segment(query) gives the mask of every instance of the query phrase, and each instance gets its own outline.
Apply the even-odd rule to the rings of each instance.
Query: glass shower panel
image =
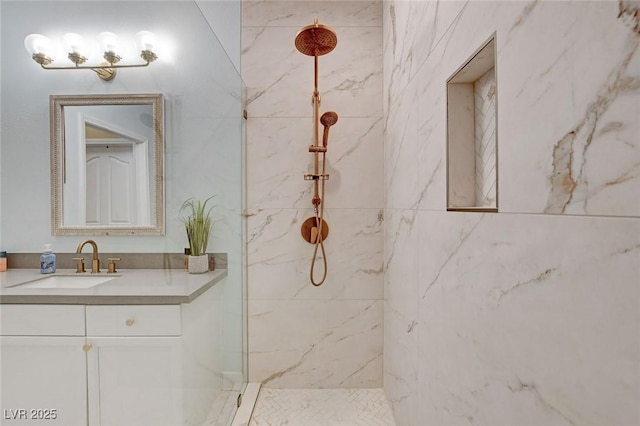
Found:
[[[216,298],[195,298],[207,301],[206,316],[216,315],[215,327],[204,326],[195,318],[193,324],[206,335],[207,349],[215,348],[215,356],[202,360],[196,343],[191,349],[177,344],[179,337],[157,337],[169,354],[175,349],[189,350],[198,365],[176,369],[184,376],[196,370],[206,369],[210,381],[203,385],[209,389],[203,409],[182,411],[182,421],[162,420],[169,426],[184,424],[229,426],[236,411],[238,397],[246,385],[246,323],[245,180],[244,85],[230,57],[239,57],[240,43],[233,47],[237,52],[226,51],[215,32],[220,30],[211,24],[196,1],[20,1],[2,0],[0,4],[1,83],[2,197],[1,224],[3,243],[29,253],[40,251],[43,242],[51,241],[58,253],[73,253],[80,239],[72,236],[51,236],[48,218],[49,204],[49,96],[63,94],[163,94],[165,101],[164,193],[165,235],[149,237],[129,236],[97,236],[101,253],[169,254],[180,261],[187,240],[180,212],[181,204],[190,197],[205,199],[213,195],[213,228],[208,251],[216,254],[216,269],[226,269],[226,278],[215,285]],[[158,59],[145,68],[119,69],[116,77],[107,83],[90,70],[48,71],[40,69],[29,57],[23,46],[25,34],[41,33],[57,39],[67,32],[80,33],[92,45],[100,31],[113,31],[123,40],[134,37],[142,29],[156,34]],[[113,365],[119,364],[120,354],[131,351],[142,354],[146,347],[124,338],[112,352]],[[195,384],[183,396],[170,399],[173,404],[184,407],[205,396]],[[158,391],[160,376],[149,374],[141,387]],[[240,32],[240,12],[225,20],[228,27]],[[24,194],[29,194],[29,217],[24,218]],[[145,371],[128,364],[126,370],[132,374]],[[90,64],[99,61],[99,56],[89,58]],[[11,189],[7,182],[21,182]],[[179,363],[186,358],[181,356],[174,359]],[[180,280],[190,278],[186,271]],[[238,21],[229,25],[230,18]]]
[[[227,52],[215,32],[218,28],[207,22],[207,34],[197,38],[200,53],[200,84],[185,88],[190,97],[197,99],[198,110],[191,111],[182,117],[191,123],[188,129],[182,129],[186,134],[184,139],[196,142],[200,148],[200,152],[190,152],[190,160],[196,166],[185,172],[193,177],[191,186],[198,194],[214,194],[216,221],[214,225],[214,244],[217,250],[227,254],[226,266],[228,275],[221,293],[222,327],[221,345],[222,351],[222,388],[211,414],[215,425],[230,425],[237,408],[238,397],[246,385],[246,324],[245,318],[246,289],[244,240],[245,241],[245,176],[244,84],[230,57],[239,56],[237,52]],[[201,10],[203,20],[207,21],[207,13],[212,13],[211,4],[205,11]]]

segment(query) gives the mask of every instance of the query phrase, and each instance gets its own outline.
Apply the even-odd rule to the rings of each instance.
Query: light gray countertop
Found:
[[[227,269],[220,269],[202,274],[191,274],[181,269],[123,269],[114,274],[99,273],[103,277],[115,277],[111,281],[89,288],[26,288],[18,285],[52,276],[77,276],[74,270],[68,269],[58,270],[53,274],[40,274],[38,269],[11,269],[0,274],[0,304],[77,304],[100,305],[127,304],[174,304],[189,303],[209,288],[222,280],[227,274]],[[95,276],[94,274],[86,273],[82,276]]]

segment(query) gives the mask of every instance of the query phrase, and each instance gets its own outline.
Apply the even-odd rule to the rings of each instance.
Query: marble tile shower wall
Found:
[[[241,70],[247,89],[247,154],[249,361],[250,381],[258,381],[269,387],[323,388],[382,387],[383,235],[382,210],[383,206],[382,39],[382,3],[378,1],[243,1]],[[329,268],[327,282],[317,289],[309,283],[309,270],[313,248],[300,237],[300,226],[305,219],[313,215],[311,185],[302,176],[312,170],[312,155],[306,150],[313,142],[313,112],[311,102],[313,87],[313,58],[299,53],[293,44],[299,28],[313,23],[314,17],[337,31],[338,44],[335,50],[319,59],[319,89],[322,99],[320,111],[334,110],[339,114],[339,122],[330,129],[325,216],[331,230],[326,245]],[[316,276],[322,272],[321,261]]]
[[[385,140],[385,253],[384,386],[399,425],[572,425],[631,425],[640,422],[640,286],[640,125],[639,121],[640,41],[638,2],[425,2],[391,1],[383,3]],[[496,31],[497,37],[498,167],[500,214],[446,212],[446,79]]]

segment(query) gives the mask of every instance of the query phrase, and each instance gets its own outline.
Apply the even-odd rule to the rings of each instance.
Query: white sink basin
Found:
[[[85,289],[90,288],[98,285],[103,284],[116,278],[116,276],[93,276],[89,275],[67,276],[59,276],[54,275],[21,284],[13,287],[28,288],[55,288],[74,289],[72,288]]]

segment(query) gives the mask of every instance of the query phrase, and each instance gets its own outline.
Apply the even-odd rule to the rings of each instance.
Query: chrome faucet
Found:
[[[90,239],[84,241],[79,244],[76,250],[76,254],[81,253],[83,248],[86,244],[90,244],[92,246],[93,250],[92,268],[91,273],[94,274],[100,272],[100,265],[98,255],[98,247],[96,242]]]

